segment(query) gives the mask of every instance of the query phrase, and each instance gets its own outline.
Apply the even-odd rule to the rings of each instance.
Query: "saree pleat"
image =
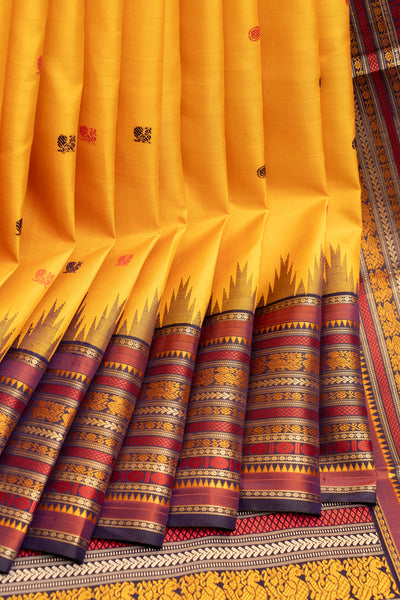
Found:
[[[18,516],[24,524],[19,535],[14,535],[5,525],[4,546],[10,545],[8,556],[18,551],[37,504],[77,410],[101,361],[102,357],[120,316],[123,307],[141,268],[157,237],[157,201],[153,193],[153,178],[148,178],[148,187],[151,194],[142,211],[142,229],[128,238],[124,234],[129,222],[135,214],[135,207],[131,204],[120,202],[115,208],[117,239],[102,265],[82,304],[69,325],[28,407],[13,433],[1,457],[4,480],[10,476],[11,465],[15,463],[15,456],[20,456],[20,463],[32,472],[34,493],[28,488],[26,478],[20,488],[14,490],[14,494],[20,498],[19,504],[25,508]],[[125,162],[123,139],[119,139],[117,130],[116,172],[118,173],[118,161]],[[153,171],[158,173],[158,161],[145,156],[143,168],[148,168],[149,160]],[[128,90],[125,94],[122,81],[119,92],[119,105],[127,103]],[[128,49],[126,59],[139,62],[140,56]],[[146,100],[137,95],[137,110],[142,110]],[[154,95],[159,95],[159,84],[156,80]],[[15,477],[22,466],[15,466],[13,473]],[[49,440],[49,425],[54,433]],[[131,181],[135,181],[135,173],[131,173]],[[37,427],[32,427],[37,416]],[[147,91],[146,97],[152,97]]]
[[[56,153],[55,160],[46,136],[57,133],[57,123],[55,131],[46,131],[44,110],[58,114],[66,103],[61,96],[51,109],[43,108],[49,84],[45,76],[36,90],[30,81],[32,89],[31,102],[24,108],[30,112],[25,115],[25,120],[31,119],[30,125],[31,131],[21,129],[17,139],[25,134],[23,159],[25,167],[19,169],[19,184],[15,174],[7,177],[3,160],[5,189],[9,194],[14,191],[17,207],[19,195],[22,206],[18,210],[25,216],[18,219],[16,236],[21,240],[18,250],[20,265],[3,286],[4,296],[1,301],[8,306],[2,322],[2,361],[0,367],[0,385],[2,390],[0,448],[4,447],[7,440],[34,389],[40,380],[44,369],[62,334],[57,339],[57,330],[64,323],[64,330],[68,324],[65,314],[61,314],[65,292],[71,297],[70,282],[62,284],[64,277],[60,272],[73,247],[74,225],[74,196],[70,193],[75,171],[75,162],[60,164],[67,157]],[[53,206],[43,207],[42,195],[48,193],[53,196],[57,191],[49,189],[53,178],[43,172],[40,166],[46,159],[41,143],[29,141],[33,136],[33,122],[35,122],[35,135],[44,135],[43,148],[52,155],[50,169],[60,180],[62,187]],[[30,68],[32,74],[32,62],[36,65],[35,76],[38,82],[37,52],[43,47],[44,26],[40,18],[46,19],[47,4],[42,3],[40,11],[36,4],[26,8],[40,23],[41,38],[31,47],[26,48],[24,60],[30,59]],[[54,63],[64,60],[56,48],[51,49],[51,40],[46,42],[48,55]],[[71,118],[71,127],[76,128],[76,104],[80,102],[79,79],[76,79],[76,100]],[[59,221],[57,228],[60,238],[55,233],[52,216],[59,212],[65,213],[63,226]],[[52,254],[44,247],[43,241],[54,238]],[[32,223],[29,230],[22,235],[23,217]],[[69,321],[82,300],[81,295],[70,310]],[[12,127],[13,119],[9,118],[2,127],[2,131]],[[58,293],[53,294],[50,287],[57,281]],[[57,138],[51,140],[51,149],[57,148]],[[75,20],[75,12],[71,4],[71,19]],[[32,26],[27,20],[25,36]],[[23,120],[23,112],[18,110],[18,119]],[[36,171],[29,165],[29,161],[37,165]],[[7,185],[7,179],[11,182],[14,190]],[[62,242],[63,234],[70,241]],[[38,335],[39,322],[42,334]],[[7,172],[13,171],[7,166]]]
[[[3,402],[1,407],[3,427],[1,434],[0,447],[3,448],[29,398],[39,382],[45,368],[89,288],[102,263],[115,241],[113,189],[115,154],[115,124],[112,120],[119,91],[119,59],[109,66],[108,72],[109,82],[106,96],[102,91],[102,86],[93,78],[95,54],[93,44],[86,43],[85,48],[85,81],[90,73],[93,98],[84,90],[81,103],[80,119],[85,119],[85,114],[95,102],[97,113],[110,125],[109,132],[103,131],[103,160],[92,151],[97,137],[92,137],[90,143],[82,144],[77,159],[75,194],[76,199],[75,214],[75,247],[60,273],[33,312],[6,354],[0,366],[1,380],[3,384]],[[99,46],[99,39],[106,39],[120,24],[117,12],[114,21],[108,16],[105,31],[97,30],[98,38],[95,45]],[[12,395],[7,384],[11,377],[14,382]],[[98,184],[100,173],[102,182],[101,189]]]
[[[169,267],[168,252],[172,258],[175,247],[176,225],[171,227],[158,209],[158,192],[157,188],[159,151],[157,140],[151,151],[144,156],[142,165],[138,162],[132,175],[139,199],[146,198],[149,207],[148,226],[152,221],[165,229],[156,240],[155,252],[151,253],[143,268],[138,260],[140,247],[133,247],[135,268],[140,269],[141,284],[134,302],[129,302],[121,317],[122,327],[118,329],[108,345],[107,351],[82,404],[42,497],[24,545],[31,548],[42,547],[43,540],[52,535],[51,547],[54,552],[60,552],[73,558],[82,559],[92,532],[111,473],[111,468],[116,458],[133,410],[142,379],[158,305],[158,294],[154,295],[154,290],[162,289]],[[143,60],[138,49],[147,57],[148,51],[141,40],[123,42],[123,59],[137,75],[139,79],[144,75],[157,84],[136,102],[138,114],[153,111],[158,107],[162,81],[162,72],[159,67],[162,48],[164,18],[164,9],[161,7],[159,21],[161,45],[157,49],[153,63],[154,73],[149,75],[148,66],[145,74],[139,71]],[[134,208],[130,202],[124,213],[117,213],[117,230],[127,230],[130,222],[128,210]],[[145,297],[142,281],[147,277],[142,270],[152,270],[151,289]],[[127,106],[130,100],[122,80],[120,96],[120,106]],[[138,13],[124,12],[124,27],[129,27],[129,19],[138,19]],[[153,17],[155,13],[150,5],[142,11],[143,24],[147,23],[149,9]],[[122,150],[117,156],[117,164],[124,171],[125,154]],[[117,193],[124,195],[124,186],[131,187],[132,182],[123,181],[121,190],[117,189]],[[143,178],[143,172],[153,171],[154,177]],[[142,248],[150,250],[149,241],[145,239]],[[153,122],[154,131],[159,130],[159,121]],[[143,39],[147,39],[148,31],[142,29]],[[61,524],[56,525],[56,517],[61,515]],[[137,317],[138,309],[142,313],[140,321]],[[132,290],[131,299],[136,294]],[[132,328],[135,336],[130,335]]]
[[[189,401],[184,438],[174,485],[168,524],[172,526],[192,525],[234,528],[238,508],[243,429],[246,405],[253,316],[260,268],[261,246],[268,212],[265,179],[254,179],[252,194],[243,191],[247,189],[248,173],[261,163],[264,152],[262,89],[261,82],[248,65],[257,63],[261,68],[261,57],[259,43],[248,44],[250,38],[242,36],[238,41],[235,22],[247,23],[249,31],[253,24],[258,22],[257,3],[231,2],[228,7],[224,3],[222,18],[224,46],[224,105],[227,177],[229,197],[229,214],[223,232],[213,279],[210,302],[202,328]],[[240,260],[231,250],[232,239],[241,240],[241,253]],[[238,132],[245,142],[240,148],[233,142]],[[243,82],[238,89],[237,81]]]
[[[32,71],[31,56],[39,57],[42,53],[44,40],[47,11],[47,3],[26,3],[24,12],[19,3],[6,2],[2,6],[2,25],[9,34],[1,35],[2,45],[8,45],[1,49],[2,61],[6,59],[2,66],[1,89],[0,95],[1,99],[0,160],[0,175],[2,183],[0,200],[3,206],[2,221],[2,247],[0,280],[2,284],[18,265],[19,249],[21,237],[23,207],[26,190],[39,84],[38,71]],[[13,198],[13,202],[8,202],[8,198]]]
[[[320,498],[318,463],[319,336],[322,277],[321,256],[325,238],[325,218],[327,197],[325,167],[322,146],[322,129],[319,86],[319,30],[313,2],[291,7],[271,7],[272,13],[260,10],[261,47],[264,61],[262,71],[264,94],[265,166],[270,213],[266,225],[262,255],[271,259],[262,262],[259,299],[255,315],[240,489],[240,508],[246,510],[295,510],[294,505],[306,512],[319,512]],[[295,47],[291,40],[297,22],[302,22],[305,34]],[[307,245],[300,242],[307,230]]]
[[[116,2],[50,2],[26,3],[28,17],[22,19],[20,2],[2,5],[1,44],[7,59],[0,63],[2,118],[0,133],[0,170],[6,181],[1,198],[7,207],[2,265],[0,395],[0,570],[8,571],[21,548],[50,552],[82,562],[92,536],[162,546],[167,525],[234,529],[238,511],[293,511],[320,515],[322,501],[373,502],[375,477],[359,364],[357,288],[361,227],[349,61],[347,4],[308,0],[290,6],[239,0]],[[11,138],[19,142],[10,154]],[[23,35],[35,26],[35,36]]]
[[[13,227],[14,235],[22,231],[24,221],[29,224],[20,239],[19,248],[19,263],[2,288],[2,326],[1,357],[10,346],[33,311],[63,268],[74,247],[75,230],[74,207],[75,201],[74,194],[76,166],[75,149],[76,135],[64,135],[61,129],[76,131],[82,92],[83,42],[82,30],[83,22],[83,13],[75,3],[71,3],[59,17],[54,5],[48,12],[43,52],[48,56],[49,70],[40,77],[40,83],[34,115],[34,125],[32,145],[29,151],[29,171],[22,209],[17,221]],[[73,50],[67,51],[68,46],[63,39],[63,31],[57,31],[60,17],[70,21],[69,43],[73,44]],[[67,97],[62,88],[54,86],[52,69],[59,72],[58,77],[65,78],[69,89]],[[38,68],[35,47],[28,47],[31,66],[35,64],[35,75]],[[50,253],[45,245],[50,239],[52,246]],[[33,23],[26,21],[26,34]]]
[[[319,460],[323,502],[338,502],[345,498],[349,501],[375,502],[375,474],[359,357],[360,349],[359,333],[358,288],[359,271],[358,262],[360,238],[359,233],[361,215],[358,209],[359,183],[355,170],[356,158],[355,126],[349,119],[349,110],[353,102],[352,89],[343,90],[341,82],[350,75],[350,64],[345,60],[350,42],[349,32],[346,28],[347,16],[345,11],[335,11],[333,7],[320,2],[319,9],[319,19],[321,34],[321,78],[324,83],[321,92],[325,161],[327,174],[329,197],[327,217],[327,235],[325,253],[325,275],[322,300],[320,398],[320,456]],[[335,37],[328,33],[335,22],[341,25],[342,37]]]
[[[225,149],[223,75],[223,50],[220,33],[221,19],[215,17],[215,12],[221,15],[222,3],[210,2],[197,7],[195,11],[186,7],[180,12],[180,44],[182,89],[181,130],[182,165],[186,186],[187,226],[176,254],[162,299],[158,326],[154,334],[143,385],[114,473],[98,523],[96,534],[118,539],[125,538],[158,546],[162,543],[167,523],[173,484],[183,439],[188,401],[202,321],[209,302],[212,280],[228,208]],[[211,40],[215,40],[217,57],[207,45],[196,24],[201,18]],[[199,69],[196,74],[190,67],[194,38]],[[209,211],[201,200],[205,193],[213,194],[213,208]],[[199,248],[207,258],[207,266],[194,248]],[[213,152],[208,151],[210,134],[214,139]],[[197,141],[196,146],[187,142],[194,137]],[[204,169],[208,172],[200,176]],[[167,399],[168,407],[164,408]]]

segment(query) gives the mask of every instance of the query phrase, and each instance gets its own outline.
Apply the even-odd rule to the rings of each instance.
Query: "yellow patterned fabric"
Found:
[[[350,600],[360,600],[378,598],[387,600],[398,598],[398,589],[384,557],[366,557],[341,560],[331,559],[318,562],[306,562],[300,565],[288,565],[261,570],[254,570],[221,572],[211,571],[165,579],[149,580],[136,583],[130,582],[102,585],[91,588],[77,588],[51,593],[33,593],[9,596],[6,600],[138,600],[146,598],[165,598],[165,600],[212,598],[216,600],[232,600],[240,598],[254,598],[258,600],[279,600],[283,598],[305,600],[312,598]]]
[[[293,512],[320,515],[322,502],[375,502],[375,469],[360,370],[358,296],[361,214],[350,60],[349,9],[345,0],[278,3],[273,0],[114,0],[6,0],[0,6],[0,160],[2,216],[0,232],[0,570],[8,571],[21,548],[51,552],[82,562],[92,536],[162,546],[167,525],[234,529],[239,510]],[[251,581],[220,580],[232,596],[249,586],[257,590],[258,572]],[[296,577],[292,567],[275,574],[285,596]],[[297,594],[315,579],[311,566],[304,574]],[[328,561],[324,579],[347,567]],[[187,595],[195,584],[187,577],[180,592]],[[350,582],[341,593],[350,594]]]

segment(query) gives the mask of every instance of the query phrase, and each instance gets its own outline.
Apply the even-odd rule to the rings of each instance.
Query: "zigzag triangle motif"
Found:
[[[86,509],[74,507],[70,505],[58,504],[52,504],[44,503],[40,508],[45,512],[54,512],[66,514],[96,522],[96,515],[93,514],[93,512]]]
[[[295,465],[265,464],[260,465],[244,465],[243,472],[251,474],[265,474],[288,473],[306,475],[310,475],[314,477],[318,477],[318,469],[309,466],[299,465]]]
[[[80,383],[86,384],[90,380],[87,376],[81,373],[73,371],[58,369],[48,369],[48,375],[52,377],[57,377],[61,379],[69,379],[77,381]]]
[[[251,345],[251,341],[247,338],[239,337],[235,337],[232,342],[232,337],[219,337],[205,340],[200,343],[204,347],[224,345],[232,345],[232,344],[240,346],[245,346],[247,347]]]
[[[118,494],[112,494],[106,497],[107,500],[112,501],[128,502],[129,503],[137,502],[150,503],[162,505],[166,506],[169,504],[169,500],[163,496],[159,496],[155,494],[125,493],[120,493]]]
[[[228,345],[251,346],[251,340],[241,337],[222,336],[222,337],[213,338],[209,340],[202,341],[201,346],[205,347],[217,345]]]
[[[168,358],[173,358],[177,359],[193,361],[194,359],[194,354],[190,352],[182,351],[170,350],[166,350],[152,355],[152,359],[154,360]]]
[[[320,472],[330,472],[335,473],[337,472],[372,471],[374,470],[374,464],[370,462],[365,462],[359,461],[361,462],[342,463],[334,465],[324,465],[322,462],[320,465]]]
[[[175,489],[202,488],[210,488],[223,489],[237,492],[241,489],[238,483],[233,482],[229,482],[225,480],[215,479],[194,478],[190,478],[183,481],[177,480],[174,485]]]
[[[283,323],[277,324],[272,324],[261,329],[255,329],[255,335],[260,335],[280,331],[284,331],[289,329],[292,330],[294,329],[299,330],[312,330],[319,331],[320,327],[318,324],[311,322],[297,322],[295,326],[293,322],[287,322]]]
[[[28,385],[24,383],[19,380],[9,377],[5,376],[1,376],[3,377],[0,377],[0,385],[3,385],[2,384],[7,388],[13,388],[23,392],[23,393],[27,393],[27,392],[31,393],[33,390]]]
[[[28,529],[29,525],[16,520],[4,517],[0,520],[0,526],[8,528],[19,531],[23,533],[26,533]]]
[[[124,363],[107,361],[103,363],[103,367],[107,369],[115,370],[119,370],[128,373],[132,374],[137,377],[143,375],[141,374],[143,373],[133,366]]]
[[[331,320],[327,321],[324,321],[322,325],[326,328],[338,328],[336,327],[344,328],[342,327],[349,328],[353,328],[358,330],[359,328],[359,323],[349,320]]]

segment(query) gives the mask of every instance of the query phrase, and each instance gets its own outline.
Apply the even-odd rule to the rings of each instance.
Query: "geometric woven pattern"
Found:
[[[1,456],[0,472],[3,494],[10,499],[0,509],[1,518],[0,527],[2,532],[0,550],[0,567],[7,570],[18,553],[36,508],[47,479],[55,463],[63,442],[81,401],[96,370],[101,356],[100,350],[79,342],[62,344],[50,363],[26,410],[21,418]],[[79,371],[75,371],[76,357],[84,355],[84,359],[79,366]]]
[[[83,557],[95,525],[111,474],[113,465],[117,457],[133,412],[142,381],[149,350],[148,345],[142,341],[128,336],[117,335],[112,338],[103,360],[81,405],[36,511],[29,534],[25,540],[25,546],[57,552],[62,551],[73,558]],[[62,527],[54,528],[55,514],[61,516]],[[52,531],[52,539],[47,539]]]
[[[320,435],[320,461],[322,497],[324,501],[334,501],[340,498],[357,501],[375,502],[375,474],[372,449],[359,360],[359,333],[358,298],[351,294],[332,294],[323,296],[321,347]],[[344,384],[341,389],[340,383]]]
[[[289,515],[281,515],[281,523],[269,531],[268,522],[272,523],[274,516],[241,517],[238,521],[237,531],[222,537],[209,533],[186,540],[167,541],[162,551],[149,550],[137,546],[90,550],[84,564],[73,566],[56,559],[27,557],[18,559],[15,568],[0,581],[0,595],[19,592],[18,600],[28,600],[23,594],[33,591],[42,593],[44,599],[78,598],[78,590],[97,599],[107,594],[117,598],[142,598],[145,593],[167,595],[173,592],[179,597],[187,598],[205,589],[226,600],[235,587],[241,589],[244,594],[256,591],[268,598],[293,588],[305,599],[317,597],[318,590],[329,590],[332,598],[358,599],[374,597],[379,589],[388,598],[394,598],[398,593],[397,584],[390,571],[369,508],[357,507],[329,508],[323,511],[322,522],[314,517],[302,516],[296,525]]]
[[[191,389],[185,433],[173,490],[169,525],[190,525],[195,517],[197,525],[234,528],[238,509],[243,429],[246,407],[253,315],[244,311],[230,311],[208,317],[203,324],[196,360],[196,366]]]
[[[300,295],[257,309],[255,318],[247,411],[245,425],[240,508],[246,510],[292,510],[296,506],[301,507],[301,511],[318,514],[320,510],[320,495],[318,461],[318,449],[319,445],[318,428],[320,316],[320,298]]]
[[[199,328],[190,325],[160,327],[155,333],[141,391],[120,453],[116,462],[94,535],[142,542],[160,546],[164,537],[173,483],[183,439],[185,421],[195,356],[199,337]]]
[[[19,2],[0,8],[0,166],[3,206],[0,251],[0,343],[0,570],[0,599],[31,600],[182,598],[244,599],[357,600],[400,598],[400,177],[400,0],[345,0],[290,6],[259,2],[145,3],[119,1],[109,10],[106,3],[38,3],[28,0],[21,16]],[[351,47],[357,135],[353,142],[350,77],[343,57],[349,6],[351,21]],[[357,261],[360,230],[356,154],[360,165],[363,228],[360,285]],[[153,296],[152,315],[140,322],[135,310]],[[231,269],[249,259],[235,285]]]

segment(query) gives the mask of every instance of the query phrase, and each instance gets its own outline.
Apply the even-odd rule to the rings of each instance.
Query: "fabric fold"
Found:
[[[207,0],[194,4],[174,0],[128,1],[61,4],[52,0],[36,5],[29,0],[24,20],[21,1],[0,9],[4,18],[0,26],[0,96],[3,108],[0,135],[0,169],[6,183],[0,194],[7,206],[0,251],[4,259],[0,279],[0,570],[8,571],[21,548],[57,554],[82,563],[92,537],[162,547],[168,526],[235,529],[239,511],[321,513],[322,502],[375,502],[375,471],[360,369],[358,287],[361,218],[351,89],[347,4],[308,0],[294,6],[267,1]],[[28,90],[20,125],[17,108],[22,102],[24,76]]]

